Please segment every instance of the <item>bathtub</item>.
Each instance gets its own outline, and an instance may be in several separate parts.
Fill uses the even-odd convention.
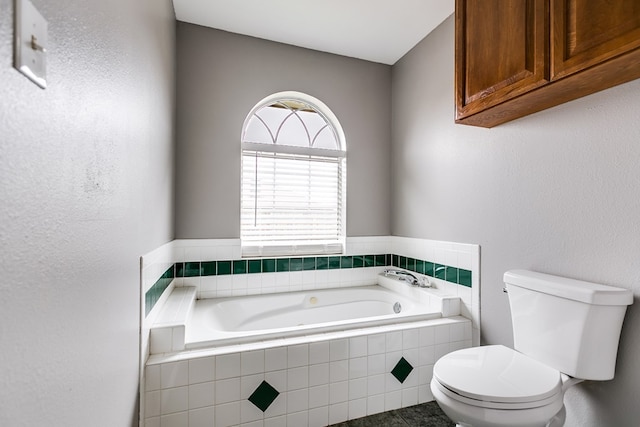
[[[144,426],[157,426],[165,422],[175,425],[191,425],[192,420],[199,420],[204,425],[228,426],[257,424],[272,425],[323,426],[433,400],[429,387],[434,362],[448,352],[471,346],[472,325],[470,320],[461,316],[459,299],[440,289],[415,288],[391,278],[379,276],[377,285],[261,295],[197,300],[195,287],[174,287],[151,330],[151,354],[146,363],[141,389]]]
[[[150,354],[169,353],[194,349],[211,348],[277,339],[400,324],[460,315],[460,300],[441,289],[412,287],[394,278],[379,276],[377,285],[323,289],[305,291],[197,300],[195,287],[174,287],[150,332]]]
[[[286,293],[198,300],[195,303],[186,325],[185,348],[190,349],[230,344],[235,344],[279,338],[308,335],[341,330],[434,319],[442,316],[442,312],[432,304],[421,304],[419,299],[414,299],[379,285],[327,289]]]

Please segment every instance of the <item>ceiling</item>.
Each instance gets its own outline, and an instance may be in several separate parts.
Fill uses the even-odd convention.
[[[282,43],[391,65],[395,63],[454,11],[454,0],[235,0],[173,0],[177,20]]]

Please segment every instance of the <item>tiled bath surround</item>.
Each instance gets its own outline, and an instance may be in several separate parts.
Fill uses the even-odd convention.
[[[458,316],[404,325],[396,325],[342,332],[320,334],[315,336],[283,339],[274,341],[179,353],[170,356],[152,355],[147,362],[144,404],[146,427],[186,426],[190,427],[211,426],[222,427],[239,425],[244,427],[301,426],[323,426],[433,400],[429,387],[434,362],[443,355],[454,350],[471,346],[471,324],[468,319]]]
[[[277,271],[257,273],[247,261],[244,274],[218,274],[218,266],[222,265],[222,273],[228,268],[233,273],[233,260],[242,261],[239,239],[191,240],[175,240],[142,257],[141,262],[141,376],[141,423],[145,420],[147,394],[145,388],[147,384],[144,367],[149,353],[149,330],[167,297],[175,286],[196,286],[199,297],[242,295],[256,293],[284,292],[307,289],[361,285],[375,283],[376,276],[385,268],[381,266],[365,267],[365,263],[373,256],[384,255],[386,264],[403,267],[406,260],[406,268],[421,273],[429,273],[430,263],[434,264],[432,283],[453,295],[460,297],[461,314],[472,322],[459,318],[463,322],[467,322],[464,344],[459,343],[452,347],[479,345],[479,246],[475,245],[386,236],[348,238],[344,255],[348,264],[351,260],[351,268],[318,269],[318,257],[289,257],[289,271]],[[167,285],[172,269],[175,276],[175,265],[186,270],[188,263],[200,263],[194,271],[211,274],[211,261],[215,261],[216,276],[196,276],[176,277]],[[184,421],[184,410],[164,416],[162,426],[171,425],[171,420]],[[314,258],[316,270],[304,270],[304,258]],[[294,271],[291,271],[291,258],[301,260],[302,270],[296,271],[298,261],[294,261]],[[362,258],[363,268],[353,268],[354,258],[357,266]],[[282,419],[274,416],[270,422],[265,421],[264,426]],[[217,261],[231,261],[230,265],[217,263]],[[151,426],[161,417],[152,417]],[[467,334],[470,330],[471,343],[467,343]],[[163,363],[178,355],[163,359]],[[254,427],[263,424],[246,424]],[[440,345],[439,350],[444,351],[445,347]],[[448,323],[452,319],[441,319]],[[148,304],[153,305],[152,309],[147,308]],[[203,270],[203,262],[208,270]],[[153,357],[148,362],[154,364]]]
[[[208,290],[202,289],[202,277],[252,274],[334,270],[393,266],[471,288],[471,271],[423,260],[392,254],[379,254],[377,255],[358,255],[253,259],[210,261],[197,261],[176,263],[167,269],[145,294],[145,316],[149,313],[174,278],[179,280],[180,284],[190,286],[192,281],[198,289],[198,298],[209,298],[281,292],[280,287],[266,288],[255,286],[251,288],[240,286],[227,289],[210,284]],[[359,275],[360,282],[365,275],[367,279],[375,279],[369,272],[358,271],[351,276]],[[302,289],[316,288],[316,283],[303,281]],[[336,284],[334,280],[327,274],[327,283]],[[261,276],[259,282],[266,281]],[[372,283],[368,281],[362,284]]]
[[[277,271],[273,273],[252,273],[248,260],[241,260],[240,239],[180,239],[166,244],[141,258],[141,292],[143,296],[141,303],[142,344],[141,356],[144,360],[148,354],[148,344],[149,328],[162,304],[153,304],[154,301],[163,301],[174,286],[196,286],[198,298],[293,291],[319,288],[364,285],[376,282],[376,276],[384,269],[379,264],[379,255],[394,254],[398,257],[384,258],[388,265],[403,266],[406,258],[407,268],[417,272],[430,272],[430,263],[434,264],[434,276],[429,281],[461,298],[461,314],[472,320],[474,346],[479,344],[480,311],[479,306],[479,245],[474,245],[390,236],[347,238],[345,256],[358,257],[368,253],[375,257],[375,267],[349,268],[291,271],[289,260],[289,271]],[[199,275],[175,278],[165,287],[174,264],[184,269],[191,263],[198,266],[194,270],[201,273],[210,274],[213,261],[216,261],[216,275]],[[246,268],[250,273],[240,274],[218,275],[218,261],[223,261],[223,268],[233,271],[233,260],[247,261]],[[292,258],[304,260],[305,256]],[[364,255],[363,264],[368,259]],[[458,275],[455,281],[452,275]],[[202,267],[203,262],[207,270]]]
[[[145,301],[145,312],[147,315],[166,286],[166,282],[175,276],[177,286],[185,285],[197,287],[199,298],[222,297],[313,289],[320,287],[350,286],[373,283],[379,270],[367,270],[371,267],[396,266],[450,283],[472,288],[474,260],[478,258],[478,246],[453,243],[393,237],[373,237],[369,238],[348,238],[347,251],[343,256],[291,257],[247,259],[239,258],[240,251],[239,240],[177,240],[171,243],[176,261],[173,271],[169,268],[160,277],[155,270],[155,283],[148,280],[144,283]],[[264,273],[275,273],[265,277]],[[339,272],[330,270],[344,270]]]
[[[460,271],[471,271],[471,287],[456,285],[450,281],[442,280],[442,267],[436,274],[436,279],[430,279],[438,287],[446,290],[452,295],[457,295],[461,301],[461,315],[472,320],[473,346],[480,346],[480,249],[479,245],[400,237],[394,236],[390,238],[390,253],[398,254],[406,257],[431,261],[441,266],[445,266],[445,274],[451,270],[446,267],[453,267],[458,269],[458,279],[460,284]]]

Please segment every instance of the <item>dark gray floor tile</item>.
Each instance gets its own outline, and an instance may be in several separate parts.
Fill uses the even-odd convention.
[[[408,427],[408,424],[397,414],[394,411],[390,411],[348,421],[343,423],[337,424],[333,427],[383,427]]]
[[[397,411],[404,421],[411,427],[455,427],[455,423],[450,420],[442,411],[435,401],[419,405],[403,408]]]
[[[455,423],[449,420],[439,407],[436,402],[430,402],[413,406],[356,419],[333,425],[332,427],[455,427]]]

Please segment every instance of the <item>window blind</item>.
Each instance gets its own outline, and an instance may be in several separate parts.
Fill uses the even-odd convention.
[[[244,255],[256,255],[275,254],[277,250],[269,250],[268,246],[281,247],[284,253],[296,253],[341,252],[344,235],[342,194],[344,190],[345,162],[344,157],[326,157],[314,155],[292,154],[251,150],[244,149],[242,155],[242,167],[241,234]],[[261,248],[252,247],[257,245]]]

